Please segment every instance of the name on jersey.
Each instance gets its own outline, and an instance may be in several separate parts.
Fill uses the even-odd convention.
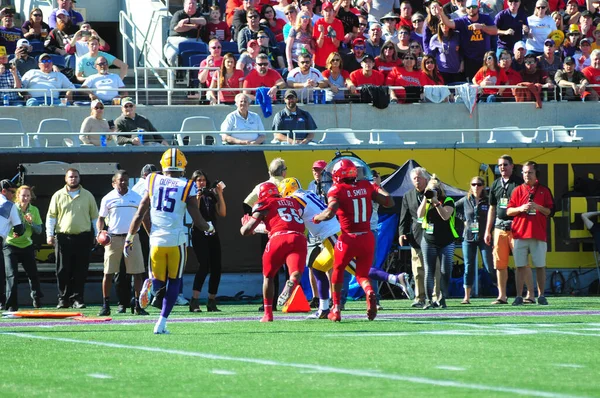
[[[159,181],[159,185],[164,186],[178,186],[179,180],[166,179],[162,179]]]
[[[294,202],[288,199],[278,199],[277,202],[278,205],[281,206],[294,207]]]
[[[353,197],[366,196],[367,194],[367,190],[364,188],[359,189],[347,190],[347,193],[348,197]]]

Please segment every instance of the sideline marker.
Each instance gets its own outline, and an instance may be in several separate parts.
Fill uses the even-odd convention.
[[[308,300],[307,300],[302,288],[301,285],[297,285],[292,294],[282,309],[282,313],[310,312],[311,310]]]

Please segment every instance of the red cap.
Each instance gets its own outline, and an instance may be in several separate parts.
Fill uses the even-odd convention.
[[[365,44],[365,40],[362,38],[357,38],[352,41],[352,46],[360,45],[364,45]]]
[[[333,4],[331,2],[327,1],[322,4],[322,10],[333,9]]]
[[[256,41],[258,40],[250,40],[249,42],[248,40],[247,47],[255,46],[259,46],[258,42]]]
[[[327,162],[324,160],[318,160],[314,162],[312,166],[313,169],[317,168],[318,169],[323,169],[327,166]]]

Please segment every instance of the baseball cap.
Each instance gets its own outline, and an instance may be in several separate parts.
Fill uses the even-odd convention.
[[[125,106],[125,105],[129,104],[136,105],[131,97],[126,97],[121,100],[121,106]]]
[[[375,60],[373,56],[369,54],[366,54],[363,58],[361,62],[366,62],[364,61],[371,60],[373,62],[375,62]]]
[[[475,6],[479,7],[479,1],[477,0],[467,0],[466,5],[464,5],[468,8],[469,7]]]
[[[324,2],[322,6],[322,10],[329,10],[333,9],[333,4],[331,2],[327,1],[328,2]]]
[[[147,176],[147,175],[158,171],[157,167],[153,164],[146,164],[141,170],[141,177],[143,177]]]
[[[576,24],[571,24],[569,27],[568,32],[571,33],[575,32],[580,33],[580,30],[578,25]]]
[[[15,10],[9,7],[6,7],[1,10],[0,11],[0,17],[4,17],[6,15],[13,15],[15,14]]]
[[[51,55],[47,53],[45,53],[41,54],[38,58],[38,59],[40,62],[44,59],[47,58],[52,59]]]
[[[21,39],[17,41],[17,43],[16,47],[18,48],[24,46],[30,46],[30,44],[28,40],[26,39]]]
[[[314,162],[312,166],[313,169],[323,169],[327,166],[327,162],[324,160],[318,160]]]
[[[573,57],[569,56],[565,57],[565,58],[563,62],[565,64],[574,64],[575,62]]]
[[[592,40],[590,38],[586,37],[585,37],[581,39],[579,43],[582,44],[580,43],[586,42],[590,44],[592,43]]]
[[[9,180],[8,179],[4,179],[0,181],[0,190],[9,189],[16,189],[17,187],[16,185]]]
[[[55,12],[57,13],[55,14],[58,18],[59,15],[62,15],[69,16],[69,12],[67,10],[63,9],[59,9],[59,10]]]
[[[362,38],[357,38],[352,41],[352,45],[353,47],[357,45],[363,45],[365,44],[365,40]]]
[[[544,45],[550,45],[554,46],[555,44],[554,40],[550,39],[546,39],[544,42]]]
[[[4,46],[0,46],[0,56],[6,56],[7,54],[6,48]]]
[[[519,49],[525,49],[526,47],[523,41],[517,41],[514,46],[513,52]]]
[[[250,40],[249,42],[248,40],[247,46],[248,48],[252,46],[259,46],[258,42],[256,41],[258,40]]]
[[[578,3],[578,1],[576,0],[569,0],[565,2],[567,3],[565,4],[568,4],[572,2],[576,3],[577,5]]]
[[[285,94],[284,98],[287,98],[291,96],[298,98],[297,92],[294,90],[287,90]]]
[[[582,12],[581,11],[580,17],[588,17],[592,18],[592,13],[590,11],[586,10]]]
[[[97,99],[96,99],[92,101],[90,105],[91,109],[94,109],[98,104],[102,104],[103,106],[103,102],[101,100]]]

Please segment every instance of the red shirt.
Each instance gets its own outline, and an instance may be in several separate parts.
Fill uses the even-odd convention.
[[[534,214],[520,213],[514,217],[512,224],[512,230],[514,239],[536,239],[542,241],[547,241],[547,223],[548,217],[538,211]],[[519,207],[529,202],[531,194],[533,197],[533,201],[537,204],[552,210],[554,207],[554,202],[552,194],[548,188],[536,182],[533,188],[526,184],[522,184],[514,189],[510,198],[507,208],[514,208]]]
[[[298,232],[303,234],[305,229],[305,224],[301,217],[303,211],[299,202],[290,198],[267,198],[266,200],[255,205],[253,212],[267,212],[264,219],[265,225],[270,237],[277,232]]]
[[[505,73],[507,78],[507,84],[510,85],[516,85],[521,82],[522,82],[522,77],[520,73],[511,68],[509,68],[504,70]],[[506,98],[510,98],[514,96],[513,95],[512,90],[503,90],[502,97]]]
[[[270,87],[274,86],[277,81],[281,79],[281,75],[277,71],[273,69],[268,69],[266,74],[262,77],[255,68],[247,75],[242,86],[246,88]]]
[[[231,77],[225,80],[225,84],[222,88],[239,88],[241,83],[243,83],[244,79],[244,72],[240,70],[235,69]],[[219,91],[220,102],[225,103],[234,103],[236,95],[242,91]]]
[[[386,79],[386,85],[391,86],[400,86],[404,87],[411,86],[421,86],[425,85],[422,72],[417,70],[413,71],[409,71],[403,67],[399,66],[392,69],[389,73]],[[403,102],[406,97],[406,91],[401,89],[395,89],[394,92],[398,98],[398,102]]]
[[[483,66],[479,70],[474,77],[476,83],[478,84],[483,81],[486,76],[492,76],[493,85],[503,85],[507,83],[507,79],[505,71],[501,69],[494,71],[490,69],[484,72]],[[482,93],[489,94],[497,94],[498,90],[497,88],[489,89],[484,88]]]
[[[438,82],[437,82],[432,79],[422,71],[421,70],[422,75],[422,79],[421,80],[424,86],[425,85],[444,85],[444,80],[441,74],[438,71],[437,76]]]
[[[342,22],[335,18],[331,24],[327,23],[324,18],[320,18],[315,24],[313,28],[313,37],[316,42],[320,36],[319,26],[324,26],[324,39],[322,47],[316,46],[314,62],[318,66],[325,67],[328,56],[333,52],[338,51],[338,46],[334,45],[332,39],[328,35],[328,27],[331,26],[334,30],[336,34],[336,38],[339,42],[344,39],[344,30]]]
[[[334,184],[328,192],[328,200],[337,202],[339,207],[336,213],[340,223],[341,229],[344,233],[370,232],[370,222],[373,209],[372,201],[377,191],[371,182],[365,180],[361,180],[352,184],[346,183]]]
[[[218,71],[216,70],[211,70],[213,71],[209,71],[206,83],[206,87],[210,87],[213,78],[217,75]],[[218,58],[220,59],[215,60],[213,67],[219,67],[222,65],[223,57]],[[205,59],[203,60],[202,60],[199,66],[200,70],[199,72],[201,72],[203,68],[207,67],[207,60]]]
[[[350,78],[354,85],[358,87],[363,85],[368,84],[379,86],[383,85],[385,81],[385,77],[384,77],[383,73],[376,70],[372,70],[371,76],[367,77],[364,75],[362,69],[357,70],[350,73]]]
[[[600,84],[600,69],[597,69],[591,66],[587,66],[589,67],[584,68],[582,72],[589,83],[595,85]],[[593,88],[597,91],[596,92],[600,94],[600,88]]]
[[[380,57],[376,57],[375,60],[375,65],[376,69],[382,72],[386,78],[390,71],[395,67],[397,67],[401,65],[401,60],[397,59],[396,61],[386,61],[388,62],[382,61]]]
[[[226,22],[221,21],[217,23],[207,22],[205,29],[209,40],[215,38],[221,41],[231,41],[231,31]]]
[[[274,35],[277,42],[285,42],[285,38],[283,36],[283,27],[288,23],[282,19],[276,18],[275,21],[275,26],[268,24],[269,29],[271,30]]]
[[[412,32],[413,28],[412,19],[411,17],[407,18],[400,17],[400,21],[396,24],[396,29],[398,29],[402,26],[405,26],[408,27]]]

